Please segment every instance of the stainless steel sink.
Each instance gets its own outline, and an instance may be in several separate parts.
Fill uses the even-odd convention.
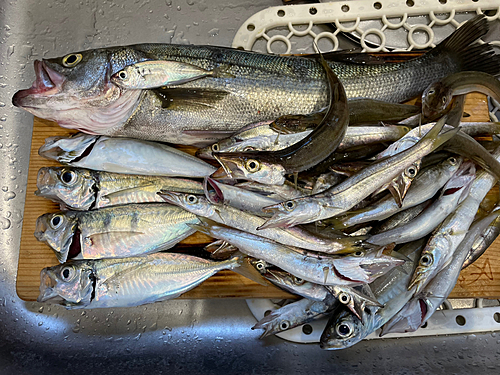
[[[1,161],[0,180],[0,372],[5,374],[132,373],[220,373],[233,374],[240,373],[393,372],[400,373],[431,372],[463,373],[474,371],[497,373],[500,365],[500,336],[492,333],[463,336],[368,341],[341,352],[325,352],[315,345],[292,344],[277,338],[257,339],[260,333],[249,329],[255,322],[244,300],[177,300],[134,308],[68,311],[61,307],[21,301],[16,295],[15,286],[33,117],[11,105],[11,98],[16,89],[29,87],[34,77],[32,62],[37,58],[62,55],[72,51],[114,45],[153,42],[230,45],[234,34],[242,22],[252,14],[266,7],[281,4],[278,0],[243,0],[231,2],[208,0],[148,0],[132,1],[58,0],[36,1],[20,0],[0,2],[1,51],[0,72],[0,144]]]

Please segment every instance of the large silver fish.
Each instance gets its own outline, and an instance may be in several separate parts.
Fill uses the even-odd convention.
[[[46,242],[54,251],[58,260],[62,263],[69,259],[90,259],[123,257],[140,255],[170,248],[195,231],[187,225],[197,222],[196,216],[176,206],[163,203],[151,203],[147,204],[136,204],[110,207],[92,211],[72,211],[44,214],[37,219],[35,237],[40,241]]]
[[[61,209],[86,210],[133,203],[160,202],[165,202],[157,193],[163,189],[188,193],[203,194],[203,187],[201,183],[193,180],[158,176],[149,176],[111,173],[80,168],[66,167],[44,167],[39,170],[37,177],[37,185],[38,189],[35,194],[61,204]]]
[[[69,309],[117,307],[128,307],[176,298],[183,293],[195,287],[218,271],[225,269],[233,269],[240,266],[240,258],[234,258],[226,261],[216,262],[195,257],[187,254],[165,253],[158,253],[144,256],[114,259],[82,260],[42,269],[41,274],[40,294],[37,301],[59,303]]]
[[[267,55],[221,47],[160,44],[142,44],[75,52],[62,57],[35,61],[36,79],[31,88],[17,92],[12,99],[13,104],[43,118],[57,121],[61,126],[96,134],[137,138],[184,144],[211,144],[250,123],[265,120],[273,120],[286,114],[306,114],[318,111],[327,106],[327,87],[323,70],[316,59],[292,56]],[[420,57],[402,63],[366,64],[365,54],[335,53],[329,55],[330,65],[345,87],[348,97],[363,97],[395,102],[402,102],[418,95],[430,84],[452,73],[464,70],[477,70],[496,75],[499,71],[499,57],[490,55],[491,45],[471,45],[488,31],[488,23],[484,15],[479,15],[465,24],[433,50]],[[112,83],[110,77],[129,65],[149,60],[165,60],[191,64],[205,70],[211,71],[223,65],[234,78],[208,77],[178,86],[148,90],[126,90]]]

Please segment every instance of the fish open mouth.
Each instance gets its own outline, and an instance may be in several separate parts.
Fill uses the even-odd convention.
[[[222,191],[217,185],[216,181],[209,177],[207,177],[204,181],[204,191],[207,198],[211,203],[215,204],[224,203],[224,195]]]
[[[14,106],[21,107],[25,107],[24,98],[31,96],[46,96],[53,95],[59,92],[62,85],[65,79],[64,76],[55,71],[47,66],[43,61],[35,60],[34,64],[34,68],[36,76],[35,80],[30,89],[27,89],[18,91],[13,97],[12,102]]]

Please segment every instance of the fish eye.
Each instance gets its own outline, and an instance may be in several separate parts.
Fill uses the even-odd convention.
[[[62,215],[54,215],[50,220],[50,225],[54,230],[59,228],[63,222],[63,220]]]
[[[351,296],[348,294],[344,292],[343,292],[339,294],[338,299],[342,304],[348,304],[351,300]]]
[[[419,262],[421,266],[427,267],[431,265],[432,265],[433,261],[433,256],[430,254],[423,254]]]
[[[449,161],[451,165],[456,165],[457,163],[457,159],[455,157],[451,157],[447,160]]]
[[[251,173],[254,173],[260,170],[260,163],[256,160],[251,159],[247,161],[246,160],[245,166],[246,170]]]
[[[194,204],[198,202],[198,197],[194,195],[188,195],[186,198],[187,202],[190,204]]]
[[[445,96],[443,96],[442,101],[443,104],[446,104],[447,100],[447,97]]]
[[[353,329],[351,323],[347,322],[342,322],[344,323],[339,323],[336,327],[336,333],[342,338],[346,338],[352,335],[353,331]]]
[[[256,268],[261,271],[264,270],[265,270],[265,264],[261,261],[257,263],[256,264]]]
[[[65,184],[70,186],[74,184],[76,182],[77,178],[77,176],[75,172],[74,171],[66,170],[61,174],[61,179]]]
[[[282,331],[286,330],[290,328],[290,323],[287,321],[282,321],[279,326],[279,327]]]
[[[246,152],[247,151],[255,151],[255,148],[251,146],[246,146],[242,151]]]
[[[123,80],[127,79],[128,77],[128,75],[126,71],[123,70],[118,73],[118,77]]]
[[[217,152],[219,151],[219,147],[218,143],[216,143],[211,146],[212,151]]]
[[[353,256],[359,257],[363,256],[363,251],[355,251],[357,252],[353,253]]]
[[[62,58],[62,65],[69,68],[76,66],[82,59],[82,55],[80,54],[70,54]]]
[[[417,174],[417,168],[413,166],[409,166],[405,171],[405,175],[406,175],[411,178],[414,178]]]
[[[75,277],[76,273],[74,267],[70,266],[65,266],[61,271],[60,275],[62,280],[67,282],[68,281],[72,280]]]
[[[296,277],[293,278],[294,284],[299,285],[301,285],[305,283],[305,279],[304,281],[303,279]]]
[[[435,92],[435,90],[433,89],[430,90],[426,93],[429,95],[433,95]]]
[[[284,208],[288,211],[292,211],[296,206],[296,203],[293,201],[288,201],[283,204]]]

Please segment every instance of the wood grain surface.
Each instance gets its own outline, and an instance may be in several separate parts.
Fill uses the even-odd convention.
[[[57,162],[46,160],[38,155],[38,148],[44,144],[45,138],[52,136],[65,136],[72,133],[52,122],[35,118],[30,159],[26,201],[23,222],[17,280],[17,292],[20,298],[27,301],[35,301],[39,293],[40,271],[45,267],[56,265],[58,262],[53,252],[47,245],[36,240],[33,234],[35,230],[36,219],[41,215],[48,212],[54,212],[58,210],[57,204],[43,198],[35,196],[37,171],[44,166],[57,166]],[[272,286],[262,286],[231,271],[221,271],[196,288],[184,294],[179,298],[292,298],[292,295]],[[471,297],[500,298],[500,239],[498,239],[478,261],[462,272],[458,282],[450,297]],[[465,111],[472,115],[464,121],[489,121],[486,98],[479,94],[472,94],[467,97]],[[210,237],[197,233],[182,241],[178,248],[182,251],[191,248],[198,250],[205,244],[210,242]],[[195,149],[188,147],[182,147],[183,150],[193,153]],[[491,193],[499,194],[497,190]]]

